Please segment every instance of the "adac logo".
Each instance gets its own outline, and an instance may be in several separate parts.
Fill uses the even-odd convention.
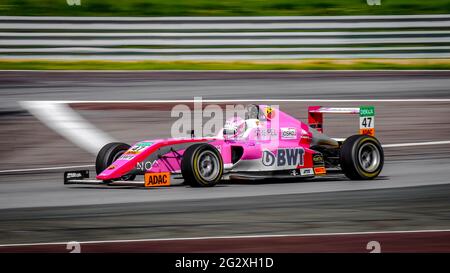
[[[275,153],[268,150],[264,150],[262,156],[262,164],[267,167],[272,166],[282,167],[285,166],[296,166],[300,165],[300,166],[304,165],[304,148],[278,148]]]
[[[170,184],[170,174],[169,172],[165,172],[163,173],[146,173],[144,177],[145,183],[145,187],[150,187],[165,186],[169,186]]]
[[[269,120],[273,119],[275,116],[275,109],[269,106],[270,107],[266,107],[264,111],[266,118]]]

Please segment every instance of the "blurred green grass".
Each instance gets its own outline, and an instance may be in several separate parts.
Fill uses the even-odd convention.
[[[81,6],[69,6],[65,0],[0,0],[0,15],[17,16],[21,15],[34,16],[283,16],[306,15],[376,15],[383,14],[388,15],[393,14],[443,14],[450,13],[450,0],[381,0],[381,6],[369,6],[366,0],[240,0],[223,0],[219,1],[203,0],[120,0],[81,0]]]
[[[450,70],[450,59],[350,59],[346,60],[326,59],[309,59],[305,60],[289,60],[259,61],[72,61],[24,60],[0,60],[0,69],[5,70],[423,70]]]

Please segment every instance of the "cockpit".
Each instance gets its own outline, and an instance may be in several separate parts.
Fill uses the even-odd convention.
[[[243,139],[247,139],[251,136],[252,132],[259,131],[257,128],[261,127],[262,123],[264,123],[267,119],[263,112],[261,111],[259,106],[254,104],[250,104],[245,107],[245,113],[244,118],[240,117],[234,117],[226,121],[223,130],[223,137],[226,139],[238,140]]]

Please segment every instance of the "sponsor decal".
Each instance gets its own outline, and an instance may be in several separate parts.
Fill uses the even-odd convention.
[[[284,139],[297,139],[297,132],[296,128],[281,128],[281,138]]]
[[[148,171],[154,167],[154,166],[158,166],[157,160],[152,161],[154,162],[149,161],[139,162],[136,163],[136,169],[140,170],[141,171]]]
[[[360,117],[375,116],[375,107],[373,106],[361,106],[360,109]]]
[[[273,119],[275,116],[275,109],[271,107],[266,107],[264,110],[265,117],[269,120]]]
[[[145,141],[136,144],[128,150],[122,155],[120,159],[124,160],[128,160],[132,158],[134,156],[128,157],[130,155],[134,155],[138,154],[148,147],[149,147],[154,143],[152,142],[145,142]]]
[[[170,184],[170,174],[169,172],[166,172],[162,173],[147,173],[144,175],[145,183],[145,187],[150,187],[169,186]]]
[[[374,136],[375,134],[374,124],[375,122],[375,108],[372,106],[361,106],[360,109],[360,128],[359,133],[363,135],[367,135]]]
[[[262,164],[265,166],[275,166],[279,167],[288,166],[298,166],[298,165],[302,166],[304,161],[304,149],[300,147],[301,148],[281,148],[277,149],[274,153],[268,150],[264,150],[262,156]]]
[[[300,169],[300,174],[303,175],[314,175],[314,172],[312,168],[303,168],[305,169]]]
[[[373,116],[361,116],[360,119],[360,131],[359,129],[360,134],[364,134],[372,136],[374,136],[375,132],[374,125],[375,127],[375,117]]]
[[[264,137],[271,136],[269,137],[273,136],[277,136],[277,134],[276,130],[271,128],[265,129],[257,128],[256,132],[258,136]]]
[[[89,170],[83,170],[79,171],[73,171],[65,172],[64,175],[64,183],[66,183],[71,179],[82,179],[89,178]]]
[[[316,175],[322,174],[326,174],[326,170],[325,167],[316,167],[315,166],[314,171]]]
[[[362,128],[364,129],[360,129],[359,132],[362,135],[367,135],[374,136],[375,134],[375,129],[373,128]]]
[[[109,170],[115,169],[115,166],[114,165],[111,165],[106,169]]]
[[[153,145],[153,142],[143,141],[144,142],[140,142],[137,144],[136,145],[148,147]]]
[[[316,165],[318,164],[322,164],[324,163],[323,156],[320,154],[314,154],[312,159],[314,164]]]
[[[67,173],[66,178],[70,179],[71,178],[81,178],[84,176],[80,173],[77,172],[73,173]]]
[[[134,156],[134,154],[124,154],[118,159],[121,160],[131,160]]]
[[[124,155],[134,155],[138,154],[144,149],[146,148],[141,146],[140,146],[136,146],[129,149],[129,150],[124,153]]]

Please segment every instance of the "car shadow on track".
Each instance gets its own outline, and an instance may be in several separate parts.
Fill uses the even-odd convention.
[[[362,181],[357,181],[349,179],[343,175],[332,175],[334,176],[329,176],[310,178],[286,178],[280,179],[272,178],[268,179],[248,180],[234,180],[226,181],[220,185],[244,185],[242,184],[248,185],[252,184],[256,185],[267,184],[281,184],[304,183],[313,183],[330,182],[334,182],[338,183],[347,181],[348,182],[352,182],[357,183]],[[381,176],[374,179],[374,181],[385,180],[389,180],[389,177]]]
[[[365,182],[358,180],[350,180],[343,175],[339,174],[312,178],[301,178],[297,177],[287,178],[271,178],[265,179],[243,180],[226,180],[218,184],[213,188],[231,187],[237,185],[255,185],[278,184],[309,183],[318,183],[331,182],[342,183],[346,182],[355,183]],[[167,187],[149,187],[127,186],[110,186],[106,185],[98,186],[84,186],[76,185],[78,186],[73,186],[70,188],[83,189],[98,189],[107,190],[130,189],[137,190],[135,189],[144,190],[168,190],[176,188],[190,188],[190,186],[179,179],[178,183],[171,185]],[[384,176],[380,176],[375,179],[371,182],[382,181],[388,181],[390,177]],[[210,189],[207,187],[203,188],[195,188],[198,189]]]

